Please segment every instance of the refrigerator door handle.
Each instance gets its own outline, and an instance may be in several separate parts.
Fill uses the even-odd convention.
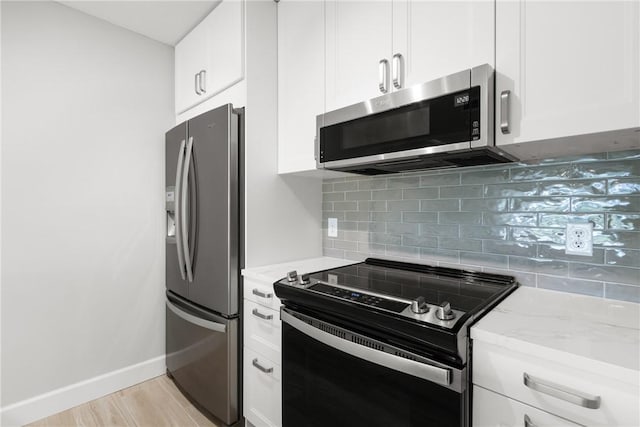
[[[177,316],[188,322],[196,325],[213,331],[222,333],[226,333],[226,325],[208,320],[202,319],[187,312],[183,310],[168,300],[166,300],[166,304],[167,308],[173,312]]]
[[[175,194],[175,215],[176,229],[175,233],[176,235],[176,247],[177,251],[178,265],[182,279],[182,280],[186,280],[184,264],[183,247],[182,243],[183,235],[181,225],[182,218],[181,205],[180,207],[182,193],[181,189],[182,169],[184,161],[184,153],[186,140],[183,139],[180,146],[177,163],[176,171]]]

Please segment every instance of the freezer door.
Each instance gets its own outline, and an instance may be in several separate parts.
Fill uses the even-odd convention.
[[[167,294],[166,307],[166,363],[169,374],[185,394],[216,417],[228,424],[238,421],[238,404],[239,400],[238,383],[238,319],[228,320],[212,314],[172,295]]]
[[[184,150],[187,139],[187,126],[185,122],[168,131],[165,135],[165,209],[167,225],[165,234],[166,248],[165,254],[166,260],[166,288],[178,295],[188,298],[188,282],[181,276],[185,275],[184,268],[184,258],[181,252],[182,246],[176,245],[181,236],[178,222],[179,216],[179,199],[178,201],[180,179],[184,160]]]
[[[189,286],[189,300],[199,305],[226,316],[235,316],[238,312],[239,250],[239,208],[238,117],[229,104],[198,116],[188,122],[189,139],[193,139],[192,150],[192,170],[188,174],[194,173],[195,179],[190,179],[188,193],[198,200],[188,203],[194,211],[190,216],[190,223],[189,249],[192,253],[193,282]]]

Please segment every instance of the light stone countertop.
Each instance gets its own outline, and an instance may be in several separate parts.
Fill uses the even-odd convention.
[[[527,287],[520,287],[471,328],[471,339],[504,347],[514,351],[582,369],[613,379],[640,386],[640,304]]]
[[[315,258],[305,259],[265,266],[243,269],[242,273],[244,277],[266,282],[273,283],[285,277],[288,271],[296,270],[298,274],[309,273],[339,267],[356,263],[356,261],[327,257],[319,257]]]

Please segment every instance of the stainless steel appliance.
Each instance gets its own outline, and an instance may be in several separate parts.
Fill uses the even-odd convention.
[[[316,151],[316,167],[370,175],[432,168],[455,167],[511,162],[517,159],[496,148],[494,136],[494,73],[491,66],[486,64],[429,82],[404,89],[317,116]]]
[[[239,300],[242,245],[241,225],[242,151],[241,137],[243,112],[228,104],[200,115],[175,127],[166,133],[166,210],[167,217],[166,246],[166,355],[167,371],[182,391],[202,408],[227,424],[237,422],[240,413],[239,348]]]
[[[309,426],[376,426],[415,427],[419,426],[460,427],[470,425],[470,349],[467,329],[478,319],[517,287],[514,277],[374,259],[370,258],[361,263],[299,276],[294,271],[274,285],[276,294],[284,303],[281,313],[282,325],[282,375],[283,427]]]

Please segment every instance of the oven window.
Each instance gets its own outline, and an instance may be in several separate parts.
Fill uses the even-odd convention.
[[[344,353],[317,341],[283,322],[283,375],[282,379],[283,415],[283,427],[316,426],[416,427],[421,426],[460,427],[465,425],[465,393],[458,393],[425,380],[384,367]]]
[[[479,108],[480,88],[474,87],[467,90],[420,102],[342,123],[320,128],[320,156],[322,162],[332,161],[377,154],[394,152],[472,140],[472,122],[479,122],[480,112]]]

